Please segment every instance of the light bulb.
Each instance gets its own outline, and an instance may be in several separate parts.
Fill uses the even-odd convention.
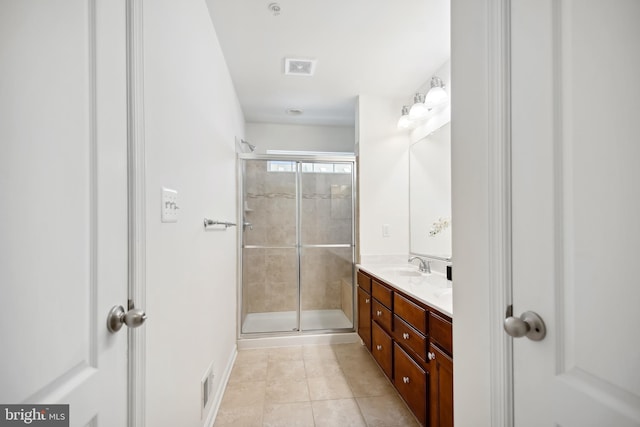
[[[429,109],[425,106],[424,101],[424,94],[416,93],[414,97],[414,103],[409,112],[409,115],[412,120],[417,120],[426,118],[429,113]]]
[[[447,102],[448,98],[448,94],[444,89],[444,84],[440,78],[434,75],[431,80],[430,85],[431,87],[426,96],[424,103],[427,108],[430,109],[440,106]]]
[[[413,123],[409,116],[409,107],[407,106],[403,106],[402,109],[402,114],[398,121],[397,125],[398,129],[407,129],[411,127]]]

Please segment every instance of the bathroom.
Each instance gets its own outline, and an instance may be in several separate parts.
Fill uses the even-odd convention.
[[[245,115],[244,136],[236,136],[238,197],[237,208],[239,298],[237,324],[239,351],[284,346],[360,342],[358,318],[367,308],[358,306],[355,266],[398,264],[418,273],[418,266],[406,263],[410,255],[422,256],[433,275],[421,276],[443,294],[445,316],[452,317],[451,282],[431,280],[432,276],[445,278],[445,267],[451,264],[451,217],[450,102],[451,80],[448,3],[414,2],[409,9],[397,9],[390,5],[369,13],[358,37],[334,18],[342,48],[321,37],[323,26],[313,26],[310,17],[321,23],[330,12],[318,4],[309,4],[310,11],[290,4],[273,3],[262,9],[240,5],[228,5],[211,1],[211,17]],[[217,422],[240,422],[223,403]],[[262,52],[254,55],[255,41],[251,34],[264,34]],[[372,56],[362,43],[366,38],[371,45],[379,46]],[[294,41],[281,41],[288,35],[304,29]],[[405,59],[404,49],[415,52],[415,60]],[[243,18],[247,26],[242,30],[232,24]],[[264,372],[254,372],[256,381],[264,377]],[[401,50],[397,43],[384,40],[403,40]],[[253,73],[246,68],[249,62],[254,63]],[[376,30],[385,24],[388,28],[383,33]],[[383,68],[383,62],[396,65]]]
[[[365,257],[393,257],[414,275],[419,263],[406,263],[416,241],[410,230],[424,225],[420,235],[451,236],[452,253],[435,249],[432,277],[446,271],[436,258],[452,258],[455,356],[455,421],[460,426],[510,426],[515,414],[531,421],[516,425],[551,425],[551,414],[565,417],[605,407],[573,399],[584,411],[563,411],[562,399],[586,384],[614,401],[627,421],[608,424],[638,426],[638,342],[632,339],[638,294],[633,267],[640,239],[637,229],[626,225],[638,223],[637,170],[637,120],[621,120],[637,114],[639,61],[636,43],[640,13],[635,2],[616,8],[594,2],[461,0],[451,1],[451,52],[412,81],[389,79],[407,86],[387,94],[356,92],[343,104],[353,117],[342,125],[308,124],[311,134],[291,124],[246,120],[249,106],[240,101],[220,32],[215,0],[102,2],[61,0],[54,3],[24,1],[2,3],[2,93],[0,109],[12,126],[0,126],[0,138],[7,154],[0,156],[0,180],[5,183],[0,277],[3,354],[0,403],[39,402],[72,404],[75,425],[144,426],[211,426],[237,354],[253,345],[286,346],[293,340],[350,339],[359,345],[359,336],[348,327],[305,327],[301,310],[339,310],[353,327],[358,313],[342,268],[333,283],[329,305],[304,305],[294,290],[277,310],[298,316],[284,331],[242,332],[245,309],[261,312],[260,301],[244,299],[241,285],[244,231],[260,233],[259,201],[281,193],[304,215],[303,201],[329,202],[325,217],[346,221],[345,208],[352,203],[351,241],[311,243],[321,250],[366,263]],[[411,149],[423,137],[438,138],[451,131],[451,213],[436,212],[433,220],[420,221],[412,214]],[[289,151],[300,182],[317,174],[301,172],[305,168],[332,164],[335,179],[350,176],[355,185],[335,182],[298,200],[296,191],[242,191],[242,161],[284,161],[265,150]],[[433,132],[421,127],[401,132],[396,127],[403,105],[412,105],[414,92],[426,93],[433,75],[440,75],[450,93],[452,123]],[[278,12],[268,2],[236,2],[248,17],[269,19],[272,34],[296,4],[305,4],[316,18],[336,23],[335,15],[349,16],[351,30],[372,17],[370,2],[281,2]],[[548,340],[508,339],[503,328],[506,314],[519,337],[532,329],[519,315],[529,309],[540,313],[550,331]],[[143,327],[109,332],[104,317],[119,305],[147,313]],[[571,176],[557,173],[573,150],[585,150]],[[578,369],[554,377],[566,346]],[[269,49],[243,49],[245,71],[260,66],[251,59]],[[406,46],[401,59],[377,58],[369,69],[384,61],[402,63],[421,56]],[[289,96],[290,120],[305,116],[303,101]],[[612,91],[584,82],[601,81],[603,75],[629,89]],[[337,25],[322,35],[330,53],[342,39],[330,37],[345,29]],[[594,121],[592,94],[611,101]],[[317,76],[323,74],[324,56],[295,49],[284,54],[317,56]],[[593,352],[594,334],[619,351]],[[80,383],[102,391],[89,406]],[[550,393],[525,394],[543,379]],[[572,285],[574,260],[581,286],[563,286],[564,274]],[[567,147],[552,143],[561,136],[581,142]],[[367,45],[374,50],[395,38],[388,36]],[[554,62],[572,49],[581,55],[566,55],[567,68]],[[512,294],[510,278],[522,279],[522,286]],[[251,100],[258,104],[274,101],[262,93]],[[591,316],[617,306],[616,316]],[[401,42],[414,30],[407,26],[395,41]],[[438,1],[415,0],[401,4],[443,4]],[[296,251],[298,279],[305,264]],[[242,33],[245,20],[228,20]],[[571,245],[574,231],[580,237],[578,252]],[[607,123],[621,124],[611,139]],[[510,148],[510,136],[528,142]],[[519,381],[513,381],[513,359],[519,367]],[[282,57],[271,68],[282,74]],[[167,222],[162,216],[165,205],[172,208]],[[603,139],[617,149],[600,150]],[[312,141],[314,147],[300,147],[299,140]],[[116,326],[129,321],[115,313]],[[590,122],[589,133],[575,124]],[[297,250],[305,241],[286,242]],[[344,153],[357,153],[355,164]]]

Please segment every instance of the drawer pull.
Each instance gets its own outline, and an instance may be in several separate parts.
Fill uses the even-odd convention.
[[[409,377],[404,377],[402,378],[403,382],[403,383],[408,384],[410,383],[410,381]]]
[[[378,310],[377,310],[376,314],[378,315],[376,316],[380,316],[378,317],[382,316],[382,311]]]
[[[431,352],[428,352],[428,359],[431,360],[435,360],[436,358],[436,357],[435,353]]]
[[[381,349],[382,351],[382,345],[378,345],[377,344],[376,349],[380,351]]]
[[[410,338],[409,334],[405,332],[405,333],[402,334],[403,339],[408,340]]]
[[[365,301],[366,304],[369,304],[370,303],[370,299],[368,298],[366,298]]]

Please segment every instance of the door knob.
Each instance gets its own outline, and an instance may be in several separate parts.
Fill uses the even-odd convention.
[[[525,336],[534,341],[540,341],[546,336],[546,328],[544,323],[540,316],[531,311],[526,311],[519,317],[514,317],[512,314],[512,306],[509,306],[507,310],[507,315],[504,321],[504,329],[508,335],[517,338]]]
[[[125,313],[123,306],[117,305],[110,310],[107,320],[107,327],[110,332],[114,333],[120,330],[124,324],[131,328],[136,328],[142,325],[148,317],[142,309],[132,308]]]

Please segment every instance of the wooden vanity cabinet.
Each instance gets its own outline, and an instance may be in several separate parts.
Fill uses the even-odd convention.
[[[429,348],[430,362],[429,376],[430,380],[430,427],[453,427],[453,359],[437,346],[431,343]]]
[[[357,332],[370,352],[372,349],[372,339],[371,324],[372,320],[371,311],[371,278],[359,271],[357,273],[358,293],[357,301],[358,317],[358,327]]]
[[[453,376],[452,323],[448,319],[430,311],[429,318],[430,341],[428,354],[430,378],[430,427],[453,427]]]
[[[363,307],[365,312],[358,315],[370,318],[360,320],[360,325],[368,323],[370,330],[371,344],[369,348],[375,360],[389,378],[418,420],[424,427],[453,427],[453,362],[452,339],[452,319],[391,285],[358,271],[358,283],[362,282],[370,286],[368,290],[358,289],[358,308]],[[370,298],[370,304],[359,303],[361,296]],[[362,329],[359,325],[358,332],[362,338]]]

